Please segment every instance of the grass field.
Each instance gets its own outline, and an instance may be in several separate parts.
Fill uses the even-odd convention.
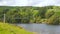
[[[16,26],[5,23],[0,23],[0,34],[34,34],[31,32],[29,32],[24,29],[21,27]]]

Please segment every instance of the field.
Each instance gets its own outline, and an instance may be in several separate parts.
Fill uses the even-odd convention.
[[[31,32],[29,32],[22,28],[22,27],[12,25],[5,23],[1,23],[0,21],[0,34],[34,34]]]

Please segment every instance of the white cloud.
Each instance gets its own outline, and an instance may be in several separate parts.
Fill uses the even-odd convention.
[[[4,0],[0,1],[0,6],[2,6],[13,5],[14,3],[14,1],[10,0]]]
[[[2,0],[2,3],[0,0],[0,5],[5,5],[7,3],[3,1]]]
[[[44,1],[39,3],[33,6],[43,6],[54,5],[56,4],[54,0],[44,0]]]
[[[0,6],[43,6],[52,5],[56,5],[60,6],[60,0],[0,0]]]
[[[15,3],[12,5],[21,6],[25,6],[29,3],[28,2],[27,0],[15,0]]]
[[[60,6],[60,0],[55,0],[56,5],[55,3],[55,5]]]
[[[31,5],[35,5],[42,2],[43,1],[45,0],[28,0],[28,5],[31,6]]]

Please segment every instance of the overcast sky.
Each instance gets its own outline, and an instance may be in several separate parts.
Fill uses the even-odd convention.
[[[0,6],[43,6],[52,5],[56,5],[60,6],[60,0],[0,0]]]

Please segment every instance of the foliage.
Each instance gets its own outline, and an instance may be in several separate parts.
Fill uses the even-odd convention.
[[[12,7],[12,6],[0,6],[0,21],[3,22],[4,15],[3,14],[6,14],[6,16],[5,16],[6,19],[5,20],[6,20],[6,22],[8,22],[8,23],[41,23],[44,22],[44,23],[48,21],[48,22],[50,24],[50,23],[55,23],[55,22],[57,20],[58,21],[60,20],[60,18],[56,18],[58,16],[58,17],[60,17],[60,7],[59,6],[33,7],[32,6],[24,6],[24,7],[20,7],[19,6],[17,7],[17,6],[16,7]],[[54,22],[50,22],[50,20]],[[56,20],[54,20],[55,18]],[[54,15],[57,15],[57,16]],[[53,20],[54,20],[54,21]],[[60,22],[59,23],[60,23]]]
[[[56,25],[60,23],[59,18],[59,16],[55,14],[54,15],[50,17],[47,21],[48,24],[52,24]]]
[[[54,10],[52,9],[48,9],[45,15],[46,18],[50,18],[53,14],[54,16]]]

